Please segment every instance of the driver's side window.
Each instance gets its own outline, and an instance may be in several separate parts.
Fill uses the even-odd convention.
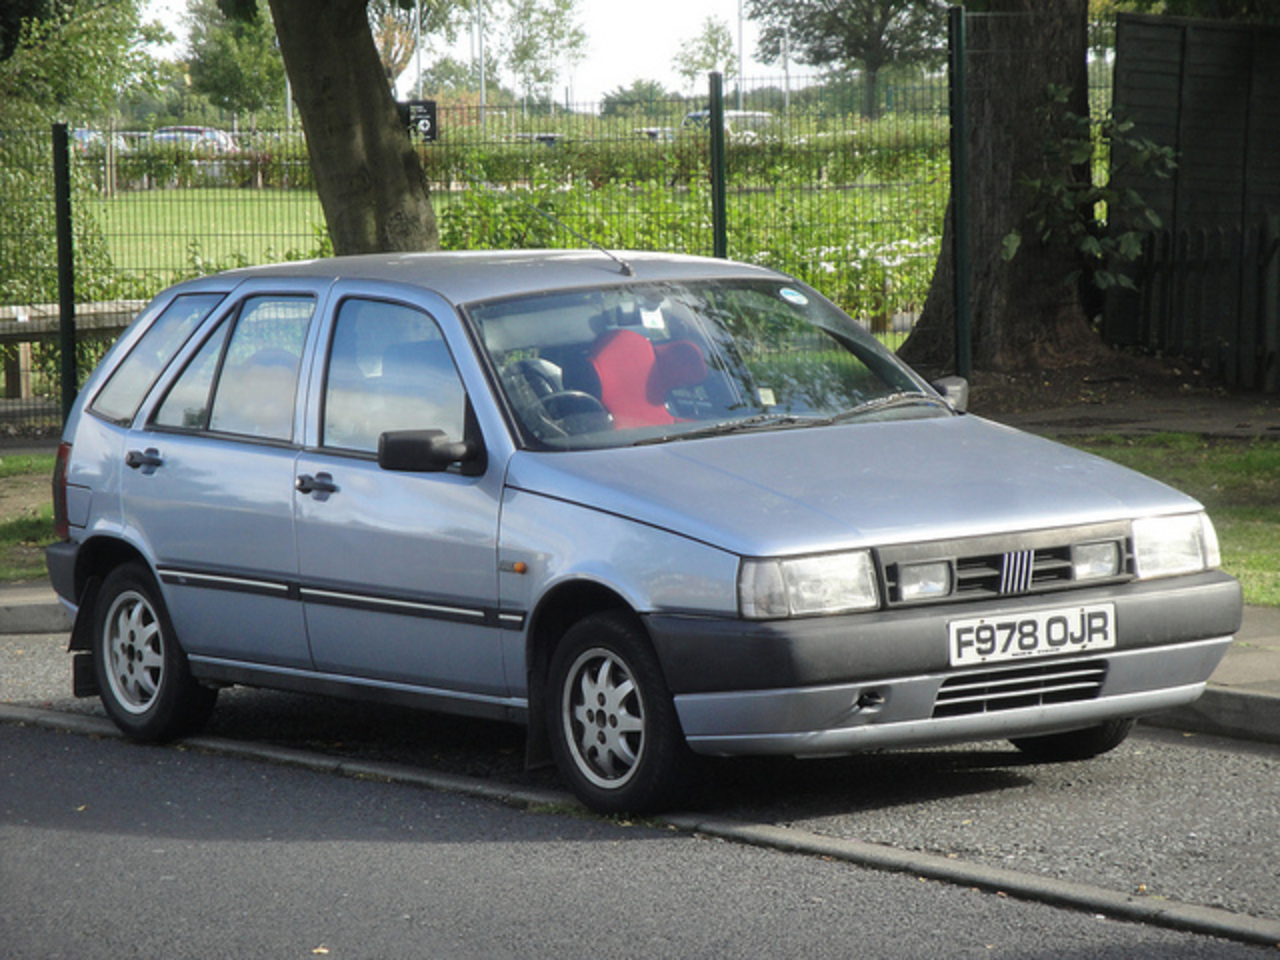
[[[322,445],[361,452],[377,452],[379,434],[393,429],[439,429],[452,439],[463,439],[466,396],[446,342],[434,320],[424,312],[399,303],[352,298],[340,305],[333,332],[325,383]]]

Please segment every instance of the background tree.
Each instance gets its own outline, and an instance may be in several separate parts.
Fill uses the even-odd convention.
[[[1186,17],[1217,19],[1257,23],[1280,23],[1280,5],[1274,0],[1130,0],[1122,6],[1136,11]]]
[[[216,0],[190,0],[186,21],[189,28],[188,51],[188,73],[193,91],[204,96],[216,107],[236,115],[251,115],[283,103],[285,95],[285,74],[266,0],[256,0],[256,16],[251,20],[233,20],[226,17],[218,7]]]
[[[369,0],[369,16],[372,33],[389,82],[394,83],[414,61],[419,34],[428,39],[436,38],[452,43],[456,38],[459,28],[473,8],[473,0],[428,0],[420,4],[413,0]],[[421,78],[415,78],[414,89],[421,89]],[[420,13],[422,18],[421,31],[417,21]]]
[[[100,121],[112,115],[120,92],[134,87],[158,85],[158,66],[145,47],[168,36],[159,26],[141,21],[139,0],[47,0],[15,0],[0,11],[0,125],[16,126],[52,120],[79,122]]]
[[[389,0],[369,0],[369,16],[372,33],[388,82],[393,83],[408,67],[414,56],[417,42],[416,9],[407,9]]]
[[[974,367],[993,370],[1017,370],[1064,363],[1088,363],[1102,347],[1088,324],[1077,284],[1070,280],[1080,267],[1072,252],[1028,227],[1039,198],[1034,183],[1087,183],[1090,168],[1060,146],[1077,129],[1068,116],[1088,117],[1086,52],[1087,54],[1088,0],[989,0],[982,9],[994,15],[968,18],[968,116],[972,345]],[[938,262],[921,318],[899,355],[924,367],[946,367],[954,357],[953,218],[949,208]],[[1015,252],[1010,249],[1009,237],[1022,236]]]
[[[666,89],[658,81],[637,79],[628,87],[619,86],[603,96],[600,113],[602,117],[621,116],[650,117],[662,115],[670,110],[670,101],[677,99],[677,95]]]
[[[730,27],[726,21],[715,17],[708,17],[703,23],[700,33],[695,37],[682,43],[673,61],[673,66],[689,88],[693,88],[703,77],[712,72],[720,72],[726,80],[734,78],[737,73],[736,51]]]
[[[759,56],[765,63],[776,63],[786,54],[801,63],[849,70],[862,69],[865,80],[863,115],[873,119],[878,113],[877,77],[885,66],[939,62],[945,52],[946,5],[939,0],[752,0],[747,0],[747,15],[762,24],[759,42]]]
[[[556,80],[581,61],[585,52],[586,34],[576,20],[577,0],[508,0],[507,30],[503,50],[505,63],[516,77],[519,89],[526,98],[536,101],[553,102]]]
[[[281,52],[306,137],[311,165],[335,254],[437,249],[439,242],[436,222],[422,165],[403,126],[370,28],[367,0],[269,0]],[[256,0],[217,0],[223,11],[238,19],[254,20],[257,16]]]

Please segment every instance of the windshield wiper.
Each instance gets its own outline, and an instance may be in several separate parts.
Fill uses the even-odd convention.
[[[640,446],[680,440],[697,439],[755,430],[763,430],[781,427],[788,428],[818,425],[828,422],[823,418],[804,417],[793,414],[774,414],[766,413],[742,419],[722,421],[689,431],[665,434],[636,441],[634,446]]]
[[[869,399],[826,420],[829,424],[855,418],[864,415],[905,406],[926,405],[936,407],[946,407],[945,403],[937,398],[922,393],[902,391]]]

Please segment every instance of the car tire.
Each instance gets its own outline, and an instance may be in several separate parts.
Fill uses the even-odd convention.
[[[1048,735],[1011,739],[1011,743],[1021,751],[1037,761],[1056,762],[1086,760],[1110,751],[1121,744],[1129,735],[1135,724],[1133,717],[1110,721],[1083,729]]]
[[[143,565],[131,563],[114,568],[103,582],[95,608],[93,643],[94,669],[101,701],[109,717],[129,738],[142,742],[155,742],[179,738],[197,732],[207,720],[216,702],[217,690],[199,685],[193,678],[152,575]]]
[[[693,756],[686,743],[660,665],[644,631],[632,617],[617,611],[589,615],[567,630],[551,660],[547,700],[550,741],[557,766],[577,797],[590,809],[604,814],[653,812],[677,802],[689,785]]]

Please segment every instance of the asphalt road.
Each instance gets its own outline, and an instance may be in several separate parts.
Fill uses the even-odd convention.
[[[1280,923],[1280,748],[1140,728],[1120,750],[1085,764],[1030,765],[1005,744],[888,753],[828,761],[730,761],[713,763],[696,808],[683,822],[714,833],[713,822],[737,824],[725,835],[843,857],[862,863],[902,856],[891,868],[936,878],[955,865],[959,887],[911,881],[939,895],[938,908],[945,918],[951,893],[977,886],[1082,905],[1080,900],[1056,896],[1054,884],[1099,891],[1103,905],[1122,901],[1153,912],[1209,907],[1248,933],[1254,917],[1267,937]],[[271,745],[318,755],[476,779],[494,787],[562,798],[554,772],[523,770],[523,735],[517,727],[288,695],[235,689],[224,692],[207,732],[222,744]],[[68,697],[68,666],[62,637],[0,637],[0,701],[68,714],[102,715],[97,703]],[[102,740],[86,740],[88,755],[104,754],[93,768],[106,775],[126,758],[147,757],[158,763],[194,763],[192,749],[145,749]],[[283,767],[251,765],[266,799],[284,783],[305,775],[341,792],[390,786],[303,774]],[[5,904],[11,818],[7,810],[10,760],[3,759],[0,800],[5,826],[0,872],[0,918],[23,916]],[[887,956],[965,955],[889,939]],[[687,930],[674,954],[715,954],[715,946]],[[1047,954],[1033,942],[995,945],[1013,955]],[[899,917],[893,904],[874,903],[868,916]],[[418,791],[419,802],[476,804]],[[969,930],[960,914],[942,920],[940,929]],[[616,955],[652,955],[632,942]],[[726,846],[699,839],[689,849]],[[896,890],[900,876],[877,874]],[[809,860],[760,851],[767,858]],[[636,835],[623,830],[617,842],[630,842]],[[1014,886],[1030,877],[1029,894]],[[604,871],[605,891],[617,881]],[[683,879],[685,864],[668,867]],[[299,816],[309,820],[306,803],[298,805]],[[573,819],[611,830],[618,826]],[[516,812],[498,807],[504,820]]]
[[[0,939],[9,960],[248,957],[830,957],[1110,957],[1209,958],[1262,956],[1264,949],[1131,924],[809,856],[792,855],[660,828],[527,809],[398,784],[337,777],[186,749],[152,748],[5,723],[0,730]]]

